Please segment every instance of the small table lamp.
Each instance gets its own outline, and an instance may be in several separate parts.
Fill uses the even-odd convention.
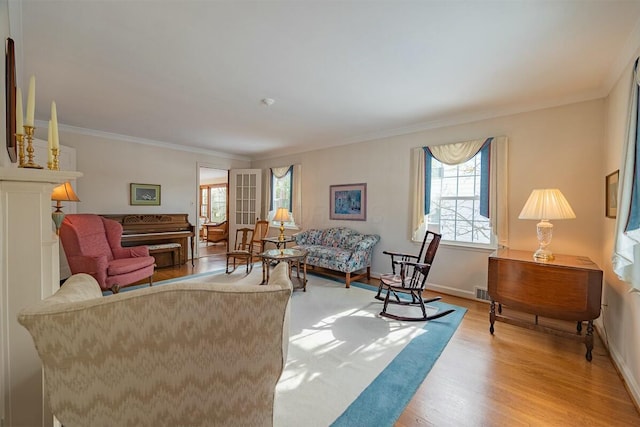
[[[280,226],[279,228],[280,232],[279,237],[279,241],[281,245],[284,241],[285,237],[284,232],[284,222],[289,222],[289,212],[287,208],[282,208],[282,207],[277,209],[276,213],[273,219],[275,221],[280,221]],[[281,247],[281,253],[283,253],[282,245]]]
[[[71,201],[76,202],[80,201],[73,189],[69,181],[61,185],[54,188],[51,196],[51,200],[58,201],[54,207],[57,209],[52,213],[52,219],[55,224],[56,228],[56,233],[58,235],[61,224],[64,219],[65,215],[61,208],[62,208],[61,201]]]
[[[539,244],[539,248],[534,254],[534,260],[546,261],[553,260],[554,258],[552,252],[546,248],[550,243],[552,238],[553,226],[548,220],[563,219],[572,219],[576,218],[575,214],[568,202],[559,189],[534,189],[525,204],[519,216],[519,219],[533,219],[541,221],[537,225],[537,236]]]

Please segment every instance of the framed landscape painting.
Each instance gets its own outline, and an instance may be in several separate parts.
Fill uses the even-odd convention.
[[[130,183],[130,205],[152,205],[159,206],[161,199],[161,185]]]
[[[330,185],[330,220],[366,220],[366,183],[358,183],[360,184]]]

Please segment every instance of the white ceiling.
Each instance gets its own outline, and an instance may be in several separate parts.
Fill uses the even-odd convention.
[[[18,73],[25,98],[29,75],[36,75],[37,120],[48,121],[51,101],[56,100],[60,128],[122,135],[134,141],[167,143],[254,159],[342,144],[433,127],[605,96],[637,47],[640,36],[640,1],[517,0],[431,1],[301,0],[295,1],[23,0],[20,6],[13,2],[12,27],[22,31],[15,38],[23,61]],[[262,98],[273,98],[276,102],[269,107],[261,103]]]

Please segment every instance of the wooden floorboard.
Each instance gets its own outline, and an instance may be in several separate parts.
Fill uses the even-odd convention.
[[[426,426],[640,426],[640,415],[600,338],[596,337],[592,363],[585,360],[585,348],[582,343],[503,323],[496,323],[493,337],[489,332],[489,304],[442,294],[444,302],[467,308],[467,312],[460,326],[428,375],[396,423],[396,427]],[[206,256],[197,260],[194,268],[190,264],[158,269],[154,276],[154,282],[192,274],[225,269],[224,245],[209,245],[206,249],[200,248]],[[371,284],[377,284],[377,279],[371,279]]]

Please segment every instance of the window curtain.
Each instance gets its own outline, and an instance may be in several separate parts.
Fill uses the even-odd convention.
[[[428,173],[431,156],[444,163],[452,165],[465,162],[481,151],[483,172],[487,175],[481,178],[481,200],[481,213],[489,217],[493,233],[497,236],[498,245],[502,247],[508,247],[507,167],[507,138],[503,136],[455,143],[414,148],[412,152],[411,168],[412,184],[412,240],[421,240],[425,230],[424,215],[429,212],[430,186],[430,173]]]
[[[640,78],[638,71],[638,60],[636,60],[632,72],[631,90],[629,102],[626,136],[622,152],[622,158],[619,178],[618,199],[618,209],[615,227],[616,231],[614,239],[614,252],[612,258],[613,270],[620,279],[631,284],[632,290],[640,291],[640,172],[640,133],[638,128],[640,111],[639,104]]]
[[[272,180],[273,176],[280,178],[284,177],[291,169],[292,175],[291,198],[290,196],[291,204],[290,210],[291,214],[291,222],[295,223],[297,226],[301,226],[301,165],[299,164],[293,165],[270,168],[265,171],[264,188],[265,200],[264,206],[267,213],[267,218],[270,222],[275,214],[275,210],[272,205]]]
[[[270,191],[268,199],[270,204],[269,211],[274,211],[273,200],[271,196],[273,189],[273,185],[274,177],[280,179],[287,175],[287,173],[291,172],[291,181],[293,185],[294,178],[293,165],[283,167],[271,168],[271,172],[270,176],[269,185]],[[292,195],[293,189],[291,186],[289,197],[290,202],[293,203]],[[287,207],[291,212],[291,206],[284,206]]]

